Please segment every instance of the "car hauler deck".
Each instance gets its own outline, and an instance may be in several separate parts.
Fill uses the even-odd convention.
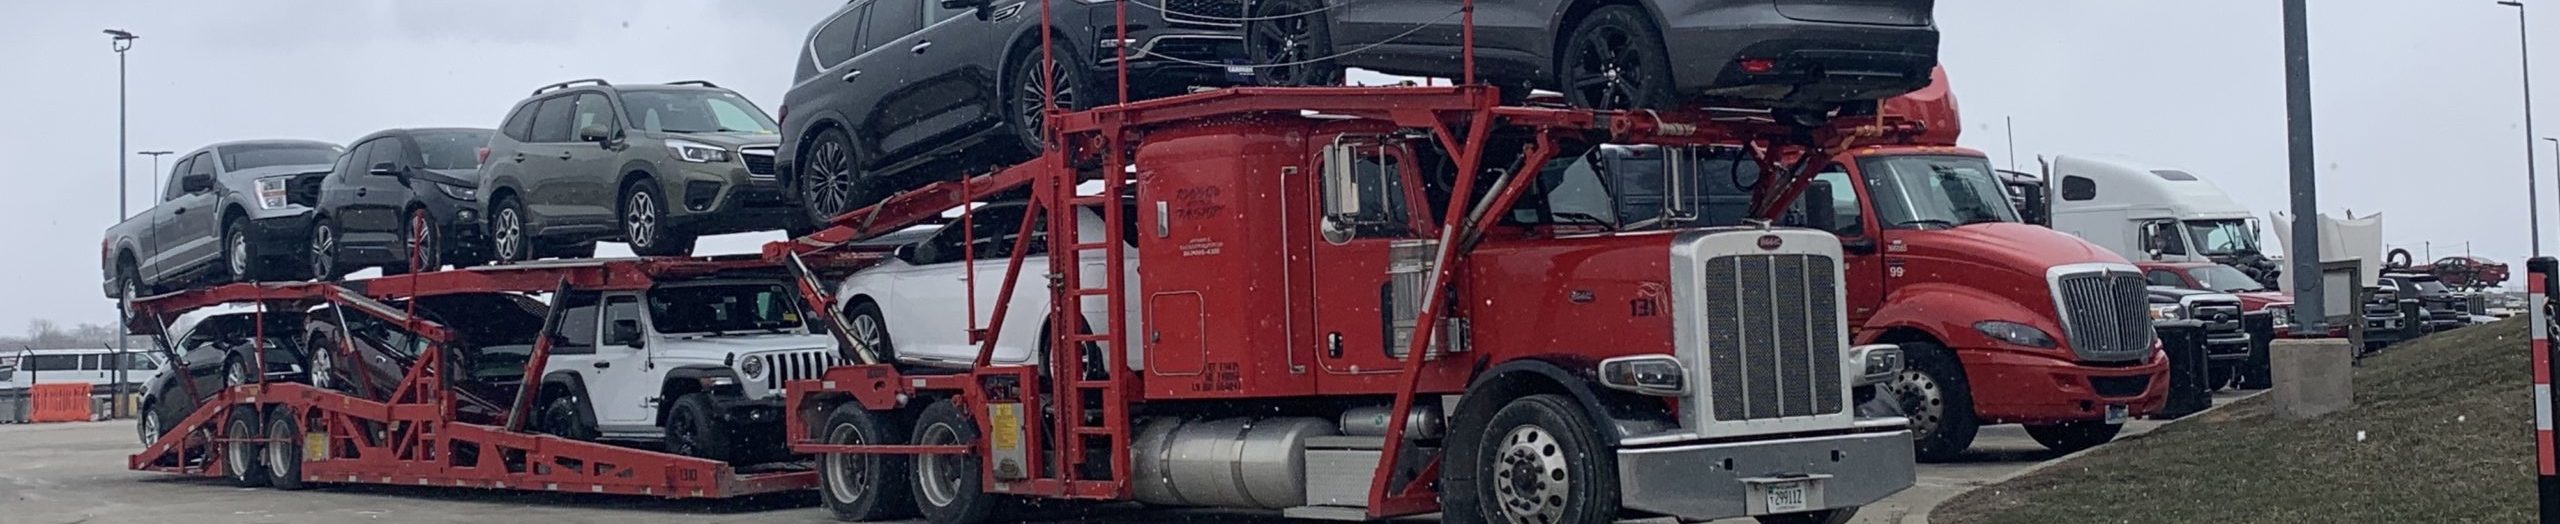
[[[521,385],[542,383],[556,336],[537,337],[510,398],[501,400],[495,418],[468,416],[463,396],[451,385],[472,373],[471,353],[453,354],[459,331],[474,327],[444,325],[380,301],[473,293],[552,294],[646,290],[657,284],[743,271],[773,273],[776,268],[760,260],[731,258],[570,261],[415,274],[343,283],[238,284],[152,297],[134,302],[135,333],[159,333],[160,322],[189,310],[225,303],[247,303],[278,311],[300,311],[318,305],[334,305],[339,312],[370,317],[424,341],[424,347],[385,398],[370,398],[308,384],[259,381],[217,392],[129,460],[130,469],[228,477],[242,484],[295,489],[313,483],[387,484],[623,494],[681,498],[717,498],[806,489],[815,485],[815,473],[796,467],[746,468],[722,461],[572,439],[528,430],[538,388]],[[559,321],[560,308],[551,308],[541,332],[550,334]],[[254,337],[301,335],[259,332]],[[344,348],[308,348],[312,351],[338,351]]]
[[[1625,112],[1501,106],[1490,87],[1233,89],[1060,115],[1059,149],[1029,164],[925,187],[839,217],[831,229],[766,249],[784,263],[986,198],[1029,192],[1029,202],[996,282],[943,282],[950,286],[1000,286],[988,315],[968,309],[975,363],[957,368],[901,364],[887,346],[827,313],[852,364],[787,386],[795,451],[819,455],[826,505],[847,521],[902,516],[908,502],[937,524],[981,522],[1005,499],[1073,499],[1279,510],[1293,517],[1363,520],[1438,512],[1451,522],[1605,522],[1626,514],[1830,522],[1912,483],[1912,447],[1900,416],[1866,416],[1873,383],[1900,372],[1893,346],[1849,346],[1839,243],[1821,231],[1760,226],[1621,231],[1590,225],[1583,207],[1625,194],[1601,181],[1530,175],[1608,142],[1693,146],[1755,142],[1816,153],[1855,133],[1880,134],[1884,121],[1799,130],[1754,117],[1700,112]],[[805,270],[802,293],[822,312],[849,302]],[[1000,343],[1045,347],[1025,366],[990,362]],[[1052,293],[1050,311],[1008,311],[1014,293]],[[1045,317],[1039,333],[1004,331],[1007,314]],[[1035,241],[1047,244],[1048,267],[1024,267]],[[1767,199],[1802,187],[1771,183]]]

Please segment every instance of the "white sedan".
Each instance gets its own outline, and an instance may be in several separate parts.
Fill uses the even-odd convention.
[[[979,347],[969,339],[969,330],[990,322],[1026,207],[1023,203],[999,203],[977,207],[966,228],[953,223],[922,241],[897,247],[892,259],[850,275],[836,290],[837,308],[853,335],[901,363],[936,367],[966,367],[974,363]],[[990,361],[996,364],[1029,365],[1037,349],[1046,347],[1050,293],[1046,233],[1035,228],[1016,291]],[[1129,333],[1141,333],[1134,231],[1124,235],[1125,266]],[[1101,252],[1085,252],[1082,277],[1088,288],[1102,288],[1106,265]],[[1102,221],[1089,209],[1079,211],[1079,237],[1086,242],[1102,241]],[[1107,321],[1108,302],[1100,296],[1083,299],[1083,322],[1090,326]],[[1133,347],[1130,370],[1141,368]],[[1099,352],[1098,347],[1088,353],[1088,361]]]

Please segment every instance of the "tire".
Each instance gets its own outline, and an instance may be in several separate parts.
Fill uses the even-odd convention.
[[[2051,425],[2029,425],[2025,429],[2033,439],[2050,450],[2066,454],[2083,450],[2110,442],[2122,429],[2122,424],[2106,424],[2095,420]]]
[[[262,269],[252,245],[248,242],[245,219],[232,218],[225,221],[223,227],[223,246],[221,259],[227,275],[235,282],[256,282],[262,274]]]
[[[732,461],[742,458],[737,452],[730,430],[717,421],[716,410],[705,393],[691,393],[683,396],[673,403],[664,421],[665,441],[669,453],[722,461]]]
[[[119,259],[118,266],[119,289],[123,299],[138,299],[148,295],[150,286],[143,281],[134,262],[129,259]]]
[[[278,405],[266,418],[265,435],[267,439],[264,465],[270,485],[281,490],[300,490],[306,487],[302,477],[303,436],[299,428],[299,419],[289,407]]]
[[[874,190],[863,169],[856,149],[847,133],[841,129],[831,127],[821,132],[812,140],[795,165],[795,193],[800,203],[804,221],[813,228],[826,227],[837,216],[876,204],[887,196]]]
[[[1613,5],[1596,9],[1583,18],[1567,38],[1558,62],[1556,85],[1573,107],[1605,109],[1670,109],[1678,103],[1666,48],[1658,28],[1640,7],[1628,5]]]
[[[421,208],[411,210],[404,233],[404,253],[402,259],[408,263],[404,269],[414,272],[430,272],[440,270],[444,264],[443,252],[446,248],[441,229],[427,210]]]
[[[982,485],[982,458],[974,454],[953,455],[920,455],[912,459],[912,493],[920,514],[932,524],[977,524],[985,521],[1004,500],[1002,496],[985,492]],[[944,399],[935,401],[921,412],[909,442],[925,445],[971,445],[979,438],[975,424],[954,400]]]
[[[343,276],[337,261],[338,229],[329,218],[316,219],[309,235],[308,253],[306,253],[310,279],[323,282],[334,281]]]
[[[1621,511],[1616,463],[1597,426],[1577,403],[1561,395],[1545,394],[1516,398],[1496,411],[1476,436],[1476,450],[1465,467],[1473,468],[1475,479],[1471,488],[1475,515],[1458,520],[1473,522],[1516,523],[1613,522]]]
[[[166,427],[156,409],[155,403],[146,402],[141,405],[136,422],[137,436],[143,446],[147,447],[156,442],[166,433]]]
[[[902,519],[915,516],[914,489],[910,481],[909,457],[900,455],[866,454],[827,454],[817,458],[821,482],[820,490],[824,505],[838,521],[853,522]],[[833,410],[819,436],[826,445],[891,445],[905,443],[906,429],[893,413],[872,412],[853,402],[844,402]]]
[[[1788,514],[1759,516],[1755,519],[1761,524],[1847,524],[1858,512],[1860,508],[1854,507]]]
[[[1004,117],[1020,151],[1030,156],[1036,156],[1048,150],[1045,103],[1054,102],[1056,106],[1072,112],[1088,108],[1100,94],[1091,88],[1072,46],[1060,45],[1055,47],[1054,61],[1061,66],[1045,79],[1040,67],[1047,63],[1035,47],[1018,48],[1010,60],[1006,72],[1007,82]],[[1056,80],[1054,99],[1044,95],[1043,80]]]
[[[224,366],[223,384],[225,390],[258,382],[259,375],[251,373],[250,366],[247,360],[234,353],[226,356]]]
[[[501,263],[517,263],[531,260],[534,254],[532,237],[527,216],[519,200],[510,195],[500,197],[491,205],[488,236],[492,245],[491,256],[493,261]]]
[[[2208,381],[2206,385],[2207,391],[2219,391],[2223,389],[2237,387],[2237,381],[2241,366],[2239,362],[2210,363],[2208,371]]]
[[[642,256],[686,256],[692,251],[696,238],[678,232],[668,223],[665,203],[653,181],[643,179],[627,184],[622,193],[617,217],[624,237],[635,254]]]
[[[1254,77],[1259,84],[1267,86],[1331,86],[1341,83],[1343,68],[1331,60],[1318,60],[1335,53],[1328,20],[1317,0],[1272,0],[1258,4],[1253,12],[1254,21],[1245,28],[1246,51],[1249,63],[1258,64]]]
[[[1954,459],[1970,447],[1980,428],[1966,376],[1953,353],[1933,343],[1913,342],[1902,344],[1908,360],[1905,372],[1893,385],[1896,397],[1909,420],[1915,441],[1915,454],[1921,462],[1942,462]]]
[[[885,317],[880,307],[870,300],[857,300],[854,304],[847,308],[843,315],[850,330],[850,334],[857,340],[869,343],[883,362],[894,363],[898,362],[896,349],[890,334],[886,330]]]
[[[546,402],[539,416],[537,426],[542,432],[563,438],[580,441],[594,441],[598,439],[599,433],[591,421],[591,417],[579,396],[573,393],[558,396]]]
[[[255,440],[266,436],[259,423],[256,408],[236,407],[230,411],[222,436],[223,462],[226,476],[235,484],[242,487],[256,487],[265,486],[268,480],[263,467],[263,447]]]

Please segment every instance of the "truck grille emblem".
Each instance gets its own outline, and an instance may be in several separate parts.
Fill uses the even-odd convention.
[[[1757,244],[1760,249],[1767,250],[1774,250],[1778,249],[1784,245],[1784,241],[1782,237],[1775,235],[1765,235],[1758,238]]]

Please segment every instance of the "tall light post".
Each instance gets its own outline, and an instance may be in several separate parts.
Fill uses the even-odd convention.
[[[2529,220],[2533,221],[2530,231],[2533,236],[2531,243],[2533,256],[2542,255],[2539,215],[2538,183],[2533,180],[2538,174],[2533,151],[2533,141],[2536,136],[2533,120],[2533,102],[2532,75],[2530,66],[2529,27],[2527,23],[2527,9],[2521,0],[2500,0],[2498,4],[2515,8],[2518,15],[2519,33],[2519,48],[2523,95],[2524,122],[2525,130],[2529,197],[2534,199],[2530,207]]]
[[[2307,7],[2307,0],[2283,0],[2283,32],[2286,86],[2290,201],[2294,218],[2292,244],[2285,249],[2292,265],[2288,271],[2293,275],[2295,328],[2296,333],[2327,333],[2328,311],[2324,310],[2322,260],[2319,245],[2314,128],[2311,94]]]
[[[111,37],[111,49],[116,53],[118,61],[118,205],[120,221],[129,218],[129,176],[127,169],[126,52],[131,49],[138,36],[120,29],[107,29],[102,32]],[[127,338],[121,331],[129,322],[131,296],[119,296],[119,321],[114,370],[116,383],[111,391],[114,402],[109,411],[119,417],[127,415],[125,409],[128,384],[124,375],[129,353]],[[155,166],[158,157],[154,154]],[[133,286],[125,286],[129,291]]]

